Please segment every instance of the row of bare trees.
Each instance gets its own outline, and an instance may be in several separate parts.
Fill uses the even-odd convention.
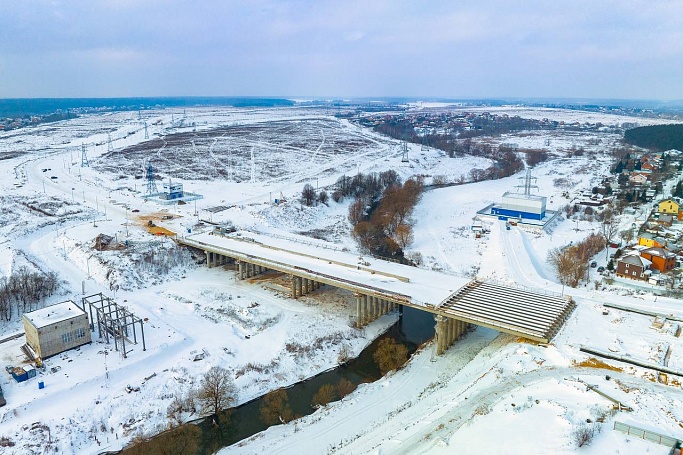
[[[21,267],[15,273],[8,277],[0,277],[0,318],[6,321],[10,321],[15,315],[19,316],[26,312],[37,309],[44,299],[52,295],[57,291],[59,284],[57,274],[54,272],[45,273],[39,272],[31,272],[27,267]]]
[[[421,180],[410,179],[402,185],[398,184],[387,187],[378,203],[363,197],[358,198],[349,206],[349,220],[353,226],[352,234],[362,249],[379,256],[399,258],[403,257],[403,250],[412,243],[413,239],[412,227],[413,223],[410,216],[422,193],[424,186]]]
[[[582,241],[572,245],[562,248],[556,248],[550,251],[548,261],[554,269],[558,278],[562,284],[572,287],[577,287],[581,280],[586,276],[589,265],[589,259],[605,248],[605,237],[601,234],[592,233]]]

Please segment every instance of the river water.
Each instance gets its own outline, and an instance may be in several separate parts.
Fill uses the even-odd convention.
[[[362,383],[373,382],[381,378],[382,374],[372,358],[377,349],[379,342],[385,338],[392,338],[407,347],[409,354],[413,354],[419,346],[433,337],[435,321],[432,314],[404,306],[399,320],[384,334],[379,337],[366,347],[357,358],[351,360],[345,364],[293,385],[286,389],[289,405],[295,415],[302,416],[312,414],[315,410],[311,403],[313,396],[324,385],[328,384],[336,386],[342,379],[346,379],[356,386]],[[267,429],[270,425],[263,423],[261,419],[260,408],[263,402],[263,396],[231,409],[228,416],[221,415],[217,418],[208,418],[198,423],[197,426],[200,430],[198,455],[208,455]],[[121,453],[127,454],[127,450]]]

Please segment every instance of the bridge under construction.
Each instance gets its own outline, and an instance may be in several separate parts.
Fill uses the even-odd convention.
[[[575,306],[571,297],[525,290],[503,284],[477,280],[470,280],[432,271],[372,258],[359,257],[351,253],[324,243],[302,242],[245,231],[227,232],[218,228],[211,232],[195,234],[176,238],[178,243],[201,250],[205,253],[208,267],[233,264],[239,279],[246,279],[271,270],[277,271],[291,276],[291,297],[298,298],[326,284],[353,292],[356,299],[356,326],[361,327],[389,312],[397,310],[401,304],[435,314],[437,353],[441,354],[473,324],[487,327],[542,343],[548,343],[561,327]]]

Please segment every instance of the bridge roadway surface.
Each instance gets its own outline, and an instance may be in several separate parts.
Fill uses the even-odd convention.
[[[208,232],[176,237],[178,243],[241,261],[348,290],[357,294],[375,297],[472,324],[480,325],[545,343],[549,341],[575,306],[568,296],[549,295],[499,284],[467,279],[369,257],[360,257],[320,241],[311,240],[304,243],[247,231],[240,231],[229,234]]]

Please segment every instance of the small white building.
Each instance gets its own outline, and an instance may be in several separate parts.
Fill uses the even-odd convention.
[[[183,185],[182,183],[174,183],[169,180],[169,181],[162,184],[163,190],[161,198],[169,200],[183,198],[184,194]]]
[[[23,321],[27,343],[40,358],[46,358],[91,342],[91,334],[89,327],[88,314],[72,301],[68,300],[42,309],[24,314]]]

